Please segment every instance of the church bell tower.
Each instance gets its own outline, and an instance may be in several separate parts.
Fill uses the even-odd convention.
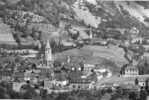
[[[45,50],[45,62],[46,66],[50,68],[51,67],[53,67],[53,62],[52,55],[52,51],[49,40],[47,40]]]

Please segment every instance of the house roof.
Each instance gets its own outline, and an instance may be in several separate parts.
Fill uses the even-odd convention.
[[[124,69],[127,70],[138,70],[137,66],[132,64],[130,64]]]
[[[125,70],[137,70],[139,69],[135,66],[134,66],[131,65],[127,66]]]
[[[3,76],[10,76],[14,73],[11,71],[0,71],[0,75]]]
[[[68,76],[69,76],[70,79],[76,79],[81,78],[82,74],[82,72],[78,71],[72,71],[74,72],[70,72]]]
[[[55,75],[55,79],[59,81],[63,81],[67,79],[67,75],[64,73],[56,73]]]

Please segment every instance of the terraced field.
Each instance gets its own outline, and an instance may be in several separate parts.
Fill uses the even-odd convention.
[[[10,27],[2,22],[1,20],[0,23],[0,44],[6,44],[13,45],[17,45],[17,44],[14,38],[13,37]]]

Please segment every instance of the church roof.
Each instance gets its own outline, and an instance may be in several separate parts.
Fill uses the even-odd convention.
[[[47,40],[46,44],[46,48],[51,48],[49,40]]]
[[[128,65],[125,70],[129,70],[133,69],[138,70],[138,68],[137,67],[132,65]]]

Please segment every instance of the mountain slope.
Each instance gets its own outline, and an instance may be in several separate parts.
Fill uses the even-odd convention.
[[[33,28],[44,33],[46,33],[41,30],[43,26],[34,25],[32,28],[27,28],[31,25],[35,23],[36,24],[41,24],[41,23],[54,25],[51,28],[55,27],[57,29],[52,31],[56,32],[55,31],[60,33],[58,34],[63,35],[60,32],[65,31],[67,31],[64,26],[71,25],[83,26],[87,28],[88,28],[88,26],[98,29],[103,32],[103,29],[105,34],[108,27],[109,28],[114,28],[112,29],[118,28],[125,29],[129,29],[133,27],[137,27],[140,31],[140,33],[145,30],[148,26],[148,22],[145,20],[149,17],[148,10],[149,9],[146,9],[141,5],[136,2],[121,2],[107,1],[85,0],[46,0],[42,1],[38,0],[17,0],[16,2],[12,2],[8,0],[5,2],[3,1],[1,8],[1,12],[0,14],[6,24],[11,25],[11,27],[20,32],[18,37],[26,37],[26,35],[31,35],[34,33],[32,29]],[[43,29],[48,31],[50,29],[49,28],[46,24]],[[62,21],[66,21],[65,22],[61,28],[60,24]],[[80,29],[76,30],[80,32]],[[3,10],[3,9],[7,9],[8,10]],[[33,39],[35,38],[32,35]],[[44,34],[47,35],[49,34]]]

